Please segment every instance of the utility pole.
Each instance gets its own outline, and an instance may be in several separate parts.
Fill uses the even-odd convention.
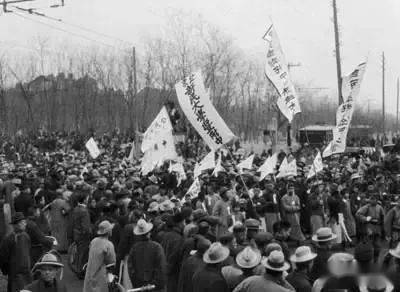
[[[338,91],[338,99],[339,105],[343,102],[342,91],[342,78],[341,65],[340,46],[339,33],[338,24],[337,11],[336,0],[332,0],[333,12],[334,29],[335,41],[335,49],[336,61],[337,71]]]
[[[385,135],[385,55],[383,51],[382,56],[382,134]]]
[[[397,99],[396,116],[396,132],[398,131],[399,115],[399,92],[400,90],[399,77],[397,79]]]

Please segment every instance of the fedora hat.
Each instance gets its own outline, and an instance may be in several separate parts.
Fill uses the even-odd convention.
[[[390,255],[391,255],[396,258],[400,259],[400,244],[399,242],[395,249],[390,249],[389,251]]]
[[[159,210],[159,204],[157,202],[153,201],[154,202],[151,202],[149,206],[147,211],[150,212],[158,212]]]
[[[238,254],[236,258],[236,262],[239,267],[246,269],[251,269],[255,267],[260,263],[261,259],[261,254],[259,251],[252,248],[248,246],[240,252]]]
[[[100,223],[99,222],[98,228],[97,235],[103,235],[108,233],[111,232],[114,226],[114,224],[111,224],[109,221],[105,220]]]
[[[315,232],[317,233],[312,236],[312,240],[318,242],[324,242],[332,240],[336,238],[338,236],[332,232],[331,228],[327,227],[321,227]]]
[[[229,257],[230,252],[228,248],[223,246],[220,242],[215,242],[217,243],[212,243],[208,249],[204,254],[203,257],[203,261],[208,264],[216,264],[222,262]]]
[[[275,250],[270,253],[268,257],[264,258],[261,262],[263,266],[267,269],[275,271],[286,271],[290,268],[290,264],[285,261],[283,252]]]
[[[21,221],[26,219],[23,213],[21,212],[17,212],[13,215],[15,216],[12,216],[11,224],[16,224],[20,222]]]
[[[50,252],[45,253],[34,266],[33,269],[34,270],[41,267],[42,266],[50,266],[62,268],[64,266],[61,261],[61,259],[59,255],[54,253],[54,251],[50,251]]]
[[[171,211],[172,211],[175,205],[170,200],[166,200],[160,204],[159,207],[160,211],[164,212]]]
[[[295,263],[299,263],[311,261],[317,257],[317,254],[312,252],[310,247],[308,246],[301,246],[297,248],[295,252],[290,258],[291,261]]]
[[[134,231],[133,231],[135,235],[144,235],[148,233],[152,230],[153,226],[153,224],[151,223],[147,223],[144,219],[140,219],[137,223],[137,224],[134,229]]]
[[[336,276],[351,275],[356,273],[357,271],[357,262],[352,254],[346,253],[334,253],[328,260],[328,269],[330,273]]]

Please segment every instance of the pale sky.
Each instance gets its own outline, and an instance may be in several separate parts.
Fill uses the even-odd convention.
[[[66,7],[54,9],[46,8],[49,3],[55,3],[59,0],[38,0],[33,4],[19,5],[25,7],[41,7],[40,11],[70,23],[120,38],[134,44],[140,49],[141,42],[146,35],[158,35],[165,21],[165,15],[172,11],[183,11],[194,15],[201,14],[203,18],[219,27],[223,32],[232,37],[237,45],[250,55],[263,56],[265,52],[265,44],[262,37],[272,20],[278,33],[287,61],[301,63],[301,67],[291,68],[294,81],[304,84],[311,83],[313,87],[329,87],[325,93],[335,100],[334,92],[337,84],[334,51],[334,43],[331,0],[141,0],[65,0]],[[368,99],[374,99],[370,107],[381,108],[381,55],[384,50],[387,59],[386,84],[386,112],[395,113],[396,107],[396,79],[400,74],[400,0],[337,0],[341,32],[342,74],[349,73],[357,64],[368,58],[367,70],[358,99],[360,106],[366,106]],[[29,47],[29,41],[39,35],[54,39],[78,44],[93,45],[88,41],[11,14],[0,14],[0,46],[11,47],[12,44]],[[68,26],[37,17],[29,16],[36,19],[101,42],[113,44],[112,40]]]

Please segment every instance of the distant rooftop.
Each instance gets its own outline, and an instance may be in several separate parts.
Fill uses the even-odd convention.
[[[300,131],[330,131],[334,129],[336,127],[333,125],[309,125],[305,127],[300,129]]]

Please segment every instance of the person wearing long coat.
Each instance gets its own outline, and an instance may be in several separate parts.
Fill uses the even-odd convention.
[[[226,193],[226,189],[219,195],[221,196],[221,200],[220,200],[215,203],[212,215],[217,217],[220,219],[220,223],[217,227],[217,235],[216,233],[217,238],[218,238],[228,231],[228,221],[230,220],[231,212],[231,206],[228,198]]]
[[[99,228],[97,233],[99,236],[93,239],[90,244],[89,254],[89,258],[86,271],[84,282],[83,292],[109,292],[107,277],[107,269],[111,268],[115,265],[116,259],[115,251],[112,242],[107,239],[111,234],[113,226],[110,222],[104,221],[99,224]]]
[[[69,204],[63,199],[60,193],[57,198],[49,205],[50,211],[50,227],[52,235],[57,239],[58,244],[56,247],[57,251],[64,252],[68,250],[67,229],[67,215],[70,210]]]
[[[305,238],[301,230],[300,223],[300,200],[298,196],[294,194],[294,189],[293,185],[288,185],[288,193],[282,197],[281,201],[283,210],[285,214],[285,219],[290,223],[291,227],[291,233],[290,235],[292,239],[299,241],[304,241]]]
[[[13,216],[12,223],[15,230],[3,239],[0,245],[0,267],[3,274],[8,276],[7,292],[18,292],[24,288],[24,287],[32,282],[31,267],[31,258],[30,254],[31,246],[31,241],[29,235],[25,232],[26,226],[25,218],[22,213],[18,212]]]

